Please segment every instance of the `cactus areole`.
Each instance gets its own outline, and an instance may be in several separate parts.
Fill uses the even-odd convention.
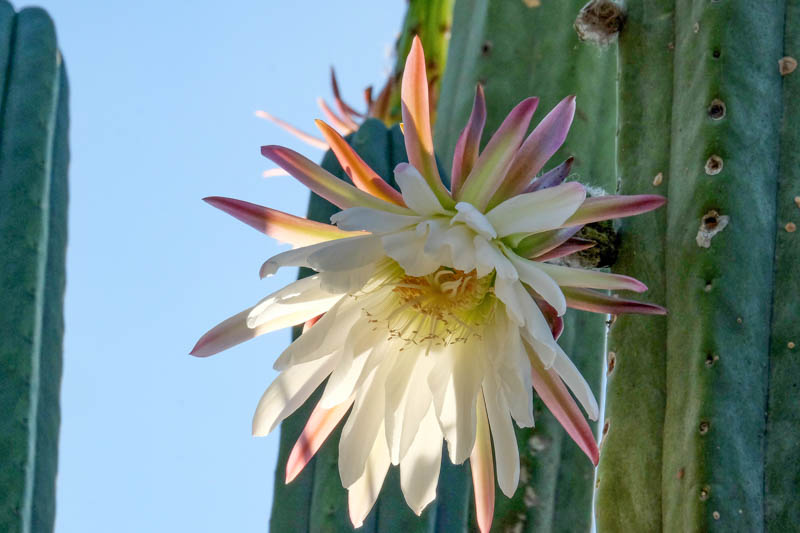
[[[191,352],[203,358],[275,329],[306,323],[305,332],[278,357],[274,367],[282,372],[264,393],[253,419],[253,434],[264,436],[305,402],[327,377],[323,393],[287,462],[287,482],[296,476],[342,419],[346,417],[339,445],[339,474],[348,491],[350,520],[358,528],[372,508],[391,464],[399,465],[402,491],[409,506],[418,514],[435,498],[444,438],[454,464],[470,459],[478,526],[485,533],[491,528],[495,481],[506,495],[513,494],[519,482],[519,459],[513,424],[533,426],[532,396],[534,390],[595,465],[599,457],[596,442],[578,402],[592,420],[598,416],[598,406],[591,388],[556,341],[564,327],[562,317],[568,307],[603,313],[664,313],[661,307],[607,296],[603,290],[645,291],[644,284],[627,276],[559,265],[552,261],[582,249],[572,237],[587,223],[646,212],[661,206],[665,199],[656,195],[587,197],[584,185],[562,181],[567,174],[558,168],[539,176],[546,162],[564,141],[575,112],[575,97],[565,97],[526,138],[526,131],[539,99],[530,97],[515,107],[481,152],[479,146],[487,112],[482,89],[477,87],[473,110],[456,146],[449,189],[444,185],[434,155],[424,54],[419,40],[415,39],[406,62],[402,84],[402,110],[407,161],[393,169],[399,192],[373,171],[331,127],[318,121],[321,132],[355,186],[338,179],[300,154],[279,146],[264,146],[261,153],[342,211],[330,218],[334,225],[314,222],[242,201],[217,197],[205,201],[294,248],[268,259],[261,268],[262,277],[274,274],[279,268],[297,266],[313,269],[316,274],[291,284],[205,333]]]

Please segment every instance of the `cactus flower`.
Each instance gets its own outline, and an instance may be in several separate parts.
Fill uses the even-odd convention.
[[[349,492],[349,511],[353,526],[360,527],[376,499],[390,465],[399,465],[402,491],[409,506],[418,515],[435,497],[444,440],[453,463],[471,460],[478,524],[482,532],[489,532],[494,504],[495,474],[501,491],[512,496],[519,482],[520,464],[513,423],[525,428],[533,425],[533,389],[595,465],[599,451],[579,404],[591,420],[598,417],[598,404],[588,384],[556,340],[562,329],[562,316],[568,307],[603,313],[664,313],[661,307],[608,296],[606,290],[646,291],[643,283],[627,276],[560,265],[551,261],[586,246],[573,236],[586,223],[646,212],[663,204],[662,196],[606,196],[588,199],[581,183],[563,181],[569,171],[569,161],[536,178],[543,166],[564,141],[576,109],[574,96],[563,99],[526,138],[526,131],[539,100],[529,97],[514,108],[482,151],[478,151],[486,114],[483,92],[478,86],[471,116],[457,143],[449,190],[440,177],[433,150],[425,64],[421,43],[416,39],[408,56],[402,82],[402,111],[408,162],[394,168],[399,193],[368,167],[333,128],[318,120],[322,135],[355,185],[341,181],[298,153],[280,146],[264,146],[262,153],[316,193],[342,209],[327,225],[237,200],[215,197],[206,201],[294,248],[268,259],[260,269],[263,278],[284,267],[309,267],[317,273],[286,286],[204,334],[191,353],[206,357],[263,333],[306,322],[303,333],[275,360],[280,374],[261,397],[253,421],[253,434],[266,435],[295,410],[327,379],[324,391],[287,463],[287,482],[296,476],[335,427],[346,417],[339,445],[339,468],[342,484]]]

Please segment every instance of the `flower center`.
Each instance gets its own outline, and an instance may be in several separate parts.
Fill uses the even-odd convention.
[[[484,324],[490,319],[495,307],[495,298],[492,287],[493,275],[478,278],[475,271],[467,272],[446,267],[442,267],[433,273],[419,277],[406,275],[402,270],[382,283],[383,297],[364,311],[370,322],[374,324],[383,324],[387,327],[390,338],[397,338],[413,344],[427,344],[429,349],[434,346],[444,346],[458,342],[466,342],[472,338],[481,338]]]

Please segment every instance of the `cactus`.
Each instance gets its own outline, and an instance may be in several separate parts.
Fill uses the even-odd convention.
[[[797,3],[651,1],[629,4],[628,19],[620,34],[618,166],[622,193],[658,191],[669,196],[668,210],[625,221],[621,232],[620,269],[643,278],[657,295],[664,294],[670,313],[666,319],[641,320],[623,316],[612,326],[608,345],[615,365],[608,381],[606,427],[598,473],[597,516],[598,531],[790,531],[797,523],[796,489],[799,470],[793,451],[800,424],[795,408],[797,372],[793,335],[799,309],[794,296],[799,284],[792,271],[800,250],[792,221],[799,218],[793,197],[798,194],[796,105],[789,103],[797,92],[797,80],[788,75],[782,79],[778,61],[785,55],[798,54]]]
[[[62,311],[66,234],[68,93],[66,75],[57,47],[54,26],[46,12],[38,8],[25,9],[16,14],[8,2],[0,2],[0,87],[4,88],[0,100],[0,243],[2,247],[3,268],[0,274],[0,356],[0,405],[4,414],[0,421],[0,447],[3,465],[0,476],[0,530],[12,532],[51,531],[54,523],[58,433],[60,421],[59,402],[63,324]]]
[[[542,117],[562,98],[571,93],[577,95],[578,111],[566,143],[553,160],[574,156],[572,179],[612,192],[616,185],[613,157],[615,126],[614,66],[615,44],[600,48],[579,41],[571,25],[584,2],[494,2],[486,0],[459,0],[455,7],[448,65],[443,82],[435,140],[437,151],[445,161],[452,155],[457,138],[470,113],[475,84],[484,84],[488,111],[485,139],[496,129],[511,106],[528,96],[539,96],[538,112]],[[512,499],[497,497],[493,531],[588,531],[590,527],[594,469],[537,398],[535,405],[536,428],[517,430],[523,472],[520,486]],[[601,391],[601,380],[605,327],[603,316],[570,310],[565,320],[567,329],[560,341],[599,395]],[[474,529],[476,521],[472,518],[468,523]]]

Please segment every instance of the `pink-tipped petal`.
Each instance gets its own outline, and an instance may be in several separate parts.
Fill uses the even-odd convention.
[[[269,331],[269,324],[262,327],[250,328],[247,325],[247,319],[250,313],[253,308],[251,307],[231,317],[217,325],[202,336],[197,342],[190,352],[190,354],[196,357],[207,357],[244,342]]]
[[[571,95],[563,100],[540,122],[518,150],[500,186],[495,193],[489,205],[493,206],[523,191],[548,160],[561,146],[565,140],[573,119],[575,111],[575,96]]]
[[[492,196],[501,184],[511,163],[521,144],[538,103],[538,98],[531,97],[522,101],[512,110],[492,137],[478,158],[472,170],[465,180],[457,199],[471,204],[483,211]]]
[[[481,533],[490,533],[493,518],[495,499],[494,461],[493,457],[488,419],[483,395],[480,391],[477,400],[477,415],[476,438],[473,450],[470,456],[470,467],[472,474],[475,502],[476,517]]]
[[[563,225],[567,226],[583,224],[611,219],[621,218],[636,215],[657,209],[666,203],[666,198],[661,195],[632,195],[626,196],[611,195],[589,198],[577,210]]]
[[[637,279],[627,276],[594,270],[562,266],[537,261],[537,266],[557,282],[559,286],[609,290],[630,290],[636,292],[643,292],[647,290],[647,286]]]
[[[556,229],[529,235],[521,240],[513,250],[522,257],[533,258],[546,253],[558,247],[574,236],[583,226],[579,225],[570,227]]]
[[[320,109],[328,120],[330,122],[335,126],[342,135],[346,135],[358,129],[358,125],[347,117],[347,118],[340,117],[330,109],[324,99],[318,97],[317,102]]]
[[[569,157],[568,159],[556,167],[546,172],[541,176],[529,184],[522,192],[530,192],[559,185],[568,177],[571,170],[572,165],[574,161],[574,157]]]
[[[344,170],[357,188],[385,201],[401,206],[405,206],[402,195],[387,183],[364,162],[362,158],[358,155],[341,135],[320,119],[315,122]]]
[[[592,462],[596,466],[599,460],[599,452],[592,431],[583,414],[557,373],[552,369],[546,369],[540,359],[529,347],[528,353],[531,364],[533,387],[543,402],[571,437]]]
[[[466,178],[472,170],[479,155],[480,143],[486,119],[486,105],[483,87],[478,83],[471,115],[467,123],[460,135],[455,148],[451,176],[451,192],[454,197],[458,197],[461,186]]]
[[[337,79],[334,68],[332,66],[330,71],[331,75],[331,84],[332,90],[337,107],[343,115],[349,115],[361,118],[365,116],[363,113],[357,111],[349,105],[342,99]],[[371,95],[367,100],[368,106],[371,101]],[[370,95],[371,93],[371,87],[368,88]]]
[[[255,204],[235,199],[223,197],[206,197],[204,201],[236,218],[257,230],[281,242],[290,244],[294,247],[301,247],[331,240],[355,236],[364,232],[344,232],[335,226],[314,221],[292,215]]]
[[[577,238],[571,238],[557,247],[545,253],[535,257],[536,261],[546,261],[563,257],[594,247],[597,244],[593,241]]]
[[[349,410],[355,399],[352,395],[347,401],[329,409],[324,408],[318,403],[310,416],[304,429],[293,448],[287,461],[285,483],[290,483],[304,468]]]
[[[339,179],[313,162],[293,150],[279,146],[271,145],[261,147],[262,154],[287,171],[296,179],[317,194],[342,209],[359,206],[369,207],[395,213],[413,215],[414,213],[407,209],[374,197]]]
[[[442,183],[435,160],[430,118],[430,106],[424,53],[419,37],[415,36],[405,64],[401,88],[401,109],[404,126],[404,136],[409,162],[419,170],[439,200],[445,207],[450,208],[454,205],[450,194]]]
[[[302,131],[288,123],[264,111],[260,110],[255,112],[255,115],[260,118],[270,121],[309,145],[322,150],[327,150],[328,148],[327,144],[321,139]]]
[[[570,287],[561,287],[569,307],[584,311],[616,315],[627,313],[654,315],[667,315],[667,309],[654,304],[616,297],[592,290]]]

